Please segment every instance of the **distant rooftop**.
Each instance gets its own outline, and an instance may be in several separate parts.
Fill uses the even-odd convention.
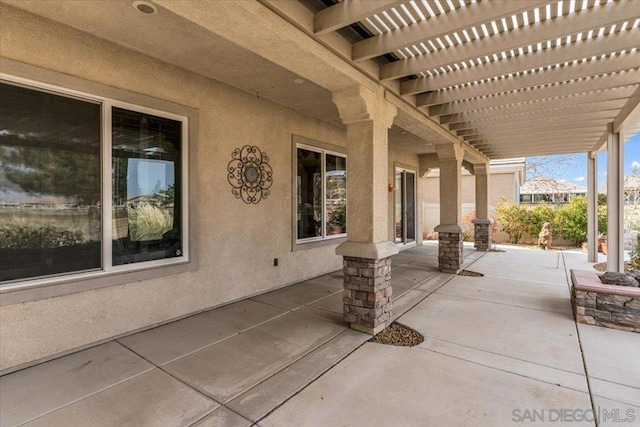
[[[542,194],[565,193],[577,194],[586,193],[587,191],[586,187],[579,186],[568,182],[545,177],[533,177],[520,187],[520,194]]]

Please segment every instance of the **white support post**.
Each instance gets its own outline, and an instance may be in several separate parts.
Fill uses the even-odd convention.
[[[608,127],[607,144],[608,157],[607,174],[607,194],[608,216],[607,244],[608,248],[607,261],[607,270],[614,272],[624,272],[623,233],[624,200],[623,193],[623,154],[622,139],[619,133],[613,131],[613,125],[611,122]]]
[[[587,152],[587,199],[588,203],[587,234],[588,258],[588,262],[598,262],[598,202],[597,179],[597,152]]]

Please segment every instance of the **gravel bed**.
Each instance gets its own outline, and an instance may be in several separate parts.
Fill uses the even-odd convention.
[[[388,327],[368,341],[371,342],[382,344],[398,346],[407,346],[411,347],[419,344],[424,341],[424,337],[419,333],[400,324],[394,322]]]
[[[469,270],[462,270],[457,274],[460,276],[479,277],[483,277],[484,275],[484,274],[477,272]]]

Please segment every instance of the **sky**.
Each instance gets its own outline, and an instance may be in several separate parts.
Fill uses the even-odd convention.
[[[554,175],[549,177],[559,180],[586,187],[587,183],[587,164],[586,153],[580,153],[573,155],[566,155],[554,156],[547,159],[550,167],[542,168],[539,174]],[[631,174],[634,166],[638,169],[638,173],[640,173],[640,133],[637,134],[624,145],[624,169],[625,175]],[[597,160],[598,176],[598,189],[606,181],[607,171],[607,153],[604,149],[599,155]],[[539,161],[540,158],[535,157],[527,158],[528,163]],[[534,174],[529,171],[527,173],[527,179],[531,178]]]

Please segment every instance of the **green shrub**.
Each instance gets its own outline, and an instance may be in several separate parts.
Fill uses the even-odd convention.
[[[504,197],[501,202],[496,207],[496,212],[498,213],[497,220],[500,223],[502,231],[508,234],[511,243],[517,244],[520,240],[525,232],[529,229],[529,213],[526,207],[507,202]]]
[[[537,237],[546,221],[553,225],[555,221],[557,210],[543,202],[528,210],[528,222],[527,233],[532,237]]]
[[[11,221],[0,226],[0,248],[5,249],[30,249],[53,248],[65,246],[71,246],[82,243],[84,239],[80,231],[73,232],[66,230],[61,230],[55,226],[49,225],[31,224],[19,221]]]
[[[575,197],[557,211],[555,226],[562,234],[565,239],[570,241],[576,245],[580,245],[587,240],[587,201],[586,197]]]

